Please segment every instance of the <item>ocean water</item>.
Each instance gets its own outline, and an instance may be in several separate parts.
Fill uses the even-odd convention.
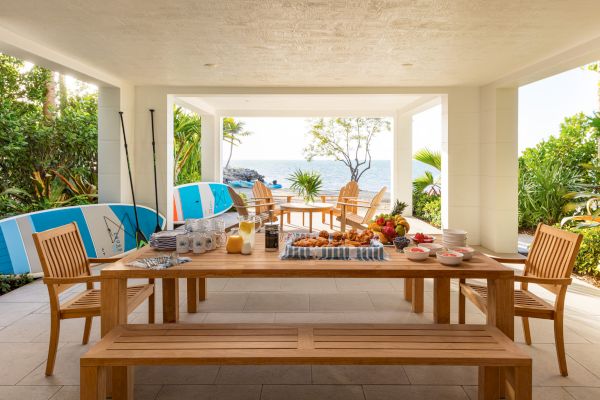
[[[286,178],[297,169],[318,171],[321,175],[323,179],[323,191],[337,191],[342,186],[348,182],[350,178],[350,173],[347,167],[341,162],[330,160],[314,160],[310,162],[303,160],[231,160],[230,167],[250,168],[265,176],[265,181],[270,182],[276,179],[285,189],[289,187],[291,183]],[[376,192],[383,186],[391,187],[391,173],[389,160],[373,160],[371,167],[361,178],[359,184],[362,191]],[[428,169],[437,175],[437,171],[426,165],[418,161],[413,160],[413,179],[421,175]]]

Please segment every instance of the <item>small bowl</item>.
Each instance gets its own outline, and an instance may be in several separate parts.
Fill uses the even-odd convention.
[[[406,256],[409,260],[416,261],[422,261],[426,260],[429,256],[429,252],[427,249],[416,246],[409,246],[404,249],[404,252]]]
[[[422,240],[418,240],[416,239],[416,235],[411,235],[410,237],[414,243],[418,244],[417,245],[421,243],[433,243],[435,239],[434,237],[430,236]]]
[[[465,246],[461,246],[459,247],[452,247],[448,249],[454,251],[464,254],[463,255],[463,260],[470,260],[473,256],[475,252],[476,251],[472,248]]]
[[[428,254],[431,256],[435,256],[437,252],[443,249],[444,248],[441,244],[433,243],[421,243],[417,246],[428,249],[430,253]]]
[[[449,266],[455,266],[460,264],[463,260],[463,253],[458,252],[450,250],[445,250],[441,251],[438,251],[436,254],[437,259],[441,264]]]

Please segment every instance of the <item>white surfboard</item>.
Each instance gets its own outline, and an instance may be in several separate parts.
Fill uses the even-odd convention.
[[[233,206],[233,202],[228,192],[227,185],[221,183],[205,182],[196,182],[189,184],[181,185],[174,187],[174,193],[173,197],[174,207],[173,206],[174,214],[173,219],[175,223],[181,223],[190,218],[211,218],[219,215],[227,211]]]

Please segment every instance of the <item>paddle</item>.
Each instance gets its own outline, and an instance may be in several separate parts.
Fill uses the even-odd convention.
[[[143,232],[139,228],[139,221],[137,211],[137,207],[135,198],[134,187],[132,178],[130,162],[128,152],[128,148],[123,117],[123,112],[119,110],[120,119],[122,128],[126,158],[132,196],[134,213],[136,226],[135,231],[136,247],[140,248],[145,245],[148,241]]]
[[[154,177],[155,200],[156,212],[156,224],[154,232],[160,232],[162,229],[160,225],[159,218],[158,198],[157,185],[156,162],[155,136],[154,125],[154,119],[153,117],[155,109],[150,109],[151,120],[152,142],[153,161]]]

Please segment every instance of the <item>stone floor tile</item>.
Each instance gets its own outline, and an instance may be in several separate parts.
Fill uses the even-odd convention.
[[[136,384],[134,387],[134,400],[152,400],[156,399],[156,397],[162,386],[160,385],[140,385]],[[80,393],[79,386],[64,386],[49,400],[79,400],[80,396],[79,395]]]
[[[577,362],[585,367],[589,371],[595,375],[600,379],[600,346],[595,345],[583,344],[566,344],[566,350],[567,354]]]
[[[554,324],[552,320],[538,319],[530,318],[529,320],[532,342],[542,344],[555,344],[554,331]],[[564,327],[564,335],[565,343],[589,343],[589,341],[574,331],[565,322]],[[523,330],[522,319],[517,317],[515,320],[515,342],[525,343]]]
[[[49,400],[53,395],[59,391],[60,386],[0,386],[0,400],[13,400],[17,399],[30,400]]]
[[[596,400],[600,398],[600,387],[565,387],[564,389],[576,400]]]
[[[404,368],[409,380],[411,384],[418,385],[476,385],[478,382],[478,372],[477,367],[453,366],[423,366],[407,365]]]
[[[0,385],[12,385],[16,384],[23,378],[43,363],[45,367],[45,362],[47,355],[47,346],[42,343],[30,343],[24,344],[4,343],[0,343],[0,378]],[[44,385],[51,385],[49,382]]]
[[[600,344],[600,317],[576,314],[572,314],[566,313],[564,323],[565,327],[573,331],[578,335],[584,338],[591,343]]]
[[[332,293],[328,294],[324,293],[317,293],[315,294],[310,294],[310,311],[322,312],[333,311],[370,311],[374,310],[373,304],[372,304],[368,293]]]
[[[538,387],[534,386],[532,392],[532,396],[533,400],[575,400],[565,389],[567,388],[557,387]],[[467,394],[470,400],[478,400],[478,386],[463,386],[463,388]]]
[[[202,323],[273,323],[275,320],[275,313],[260,313],[247,312],[243,313],[208,313]]]
[[[256,400],[260,399],[261,389],[261,385],[164,385],[155,400]]]
[[[331,366],[327,365],[312,365],[312,384],[406,384],[410,384],[405,372],[403,366],[387,365],[375,365],[353,366],[335,365]]]
[[[374,279],[362,278],[336,278],[335,280],[337,288],[341,292],[351,291],[352,292],[362,292],[385,291],[390,291],[394,289],[389,279],[385,278]]]
[[[430,400],[434,399],[455,400],[468,400],[467,394],[461,386],[405,385],[365,385],[364,392],[367,400]]]
[[[9,326],[13,323],[17,321],[30,314],[35,312],[41,308],[45,307],[48,303],[28,302],[18,303],[8,302],[0,303],[0,319],[2,326]]]
[[[263,385],[261,400],[351,400],[364,400],[363,388],[359,385]]]
[[[411,311],[411,303],[404,299],[403,293],[397,291],[395,292],[369,293],[369,296],[374,307],[378,311],[385,311],[402,312],[402,313]]]
[[[15,342],[29,342],[41,335],[48,336],[49,332],[50,319],[48,315],[40,314],[29,314],[15,321],[10,325],[1,330],[0,331],[0,343]]]
[[[219,370],[219,366],[140,366],[135,368],[135,382],[139,384],[174,385],[211,384],[215,382]]]
[[[311,367],[308,365],[230,365],[228,366],[221,366],[216,381],[217,384],[311,384]]]
[[[230,291],[239,292],[245,291],[250,292],[260,292],[281,291],[281,279],[277,278],[230,278],[222,290],[226,292]]]
[[[248,293],[248,299],[244,308],[244,311],[253,312],[296,312],[309,311],[309,298],[307,294],[295,293],[268,293]]]
[[[249,294],[241,292],[237,293],[233,292],[229,293],[221,292],[216,292],[214,293],[209,293],[206,300],[199,302],[198,309],[199,312],[230,311],[242,311],[246,303]]]
[[[288,278],[284,279],[281,279],[281,290],[285,292],[319,293],[327,293],[336,292],[337,290],[335,279],[331,278]]]
[[[47,345],[39,343],[45,348],[43,362],[36,368],[19,381],[19,385],[79,385],[79,358],[88,351],[92,344],[84,345],[73,343],[68,343],[60,345],[58,349],[54,372],[52,376],[45,376],[46,362],[45,364]],[[32,343],[27,345],[34,345]]]
[[[207,291],[209,292],[213,292],[222,291],[226,285],[227,283],[231,278],[207,278]]]
[[[61,320],[61,327],[59,339],[59,343],[81,343],[83,338],[83,334],[85,322],[85,319],[81,318],[74,319]],[[32,342],[49,343],[50,327],[50,320],[48,315],[38,314],[34,314],[37,316],[43,316],[43,320],[39,322],[44,329],[42,333],[32,339]],[[92,328],[90,332],[90,343],[97,342],[100,338],[100,317],[94,317],[92,324]]]

